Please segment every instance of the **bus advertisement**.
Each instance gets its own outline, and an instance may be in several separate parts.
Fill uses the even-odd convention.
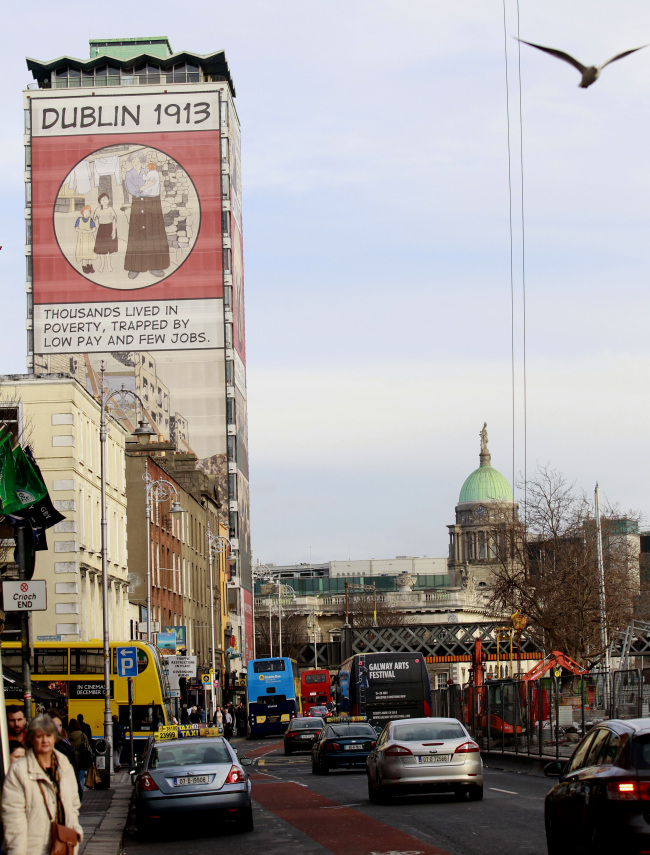
[[[329,704],[332,702],[331,685],[331,679],[329,671],[324,669],[309,669],[301,672],[301,694],[303,713],[307,714],[312,706]]]
[[[104,702],[104,666],[103,645],[101,641],[83,642],[35,642],[31,676],[35,699],[32,712],[37,713],[52,707],[60,711],[64,721],[81,713],[95,736],[103,736]],[[142,641],[110,642],[111,659],[110,670],[111,713],[118,716],[118,721],[129,731],[128,678],[117,676],[117,648],[126,646],[136,648],[138,675],[134,677],[133,728],[134,740],[140,742],[146,739],[162,725],[171,725],[173,720],[168,682],[163,672],[160,654],[154,646]],[[5,704],[23,703],[21,642],[2,642],[1,648],[5,682]]]
[[[282,734],[287,728],[291,719],[301,714],[302,709],[300,691],[300,681],[296,662],[288,657],[249,660],[247,666],[247,695],[250,736],[264,736],[272,734]]]
[[[353,656],[341,665],[339,675],[341,712],[353,716],[364,716],[375,725],[383,725],[391,719],[431,716],[431,696],[429,676],[423,656],[415,653],[374,653]]]

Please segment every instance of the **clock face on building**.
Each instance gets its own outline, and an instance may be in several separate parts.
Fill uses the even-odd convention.
[[[480,505],[474,509],[474,515],[475,519],[480,520],[485,520],[488,516],[488,512],[486,506]]]

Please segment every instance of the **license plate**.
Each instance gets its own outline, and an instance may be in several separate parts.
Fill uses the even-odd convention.
[[[361,750],[363,746],[362,745],[354,744],[347,744],[349,745],[344,745],[344,750]]]
[[[174,779],[174,786],[182,786],[198,784],[207,784],[209,781],[209,776],[190,776],[186,777],[180,777]]]
[[[301,734],[299,737],[299,738],[304,739],[311,739],[313,738],[311,734]]]
[[[420,763],[426,763],[447,762],[451,759],[451,755],[443,754],[445,755],[433,755],[421,756],[418,758]]]

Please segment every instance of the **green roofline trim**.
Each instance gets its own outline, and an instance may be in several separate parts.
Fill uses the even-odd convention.
[[[200,66],[204,73],[220,77],[226,80],[229,86],[232,96],[236,97],[236,92],[225,55],[225,51],[221,50],[207,55],[202,55],[185,51],[178,52],[165,57],[146,52],[127,58],[114,57],[108,54],[103,54],[85,60],[72,57],[64,56],[45,62],[30,58],[26,58],[27,67],[39,84],[50,82],[50,73],[64,67],[76,68],[81,71],[94,69],[98,66],[105,65],[108,61],[124,70],[130,68],[139,62],[149,61],[161,67],[162,70],[170,71],[176,63],[191,61]]]

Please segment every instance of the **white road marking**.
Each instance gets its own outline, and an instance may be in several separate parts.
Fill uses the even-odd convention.
[[[320,810],[321,809],[340,809],[355,806],[361,805],[363,803],[351,803],[347,804],[328,806],[321,806]]]
[[[513,791],[509,791],[504,789],[490,787],[489,789],[493,791],[504,793],[506,794],[519,795],[519,793]]]

